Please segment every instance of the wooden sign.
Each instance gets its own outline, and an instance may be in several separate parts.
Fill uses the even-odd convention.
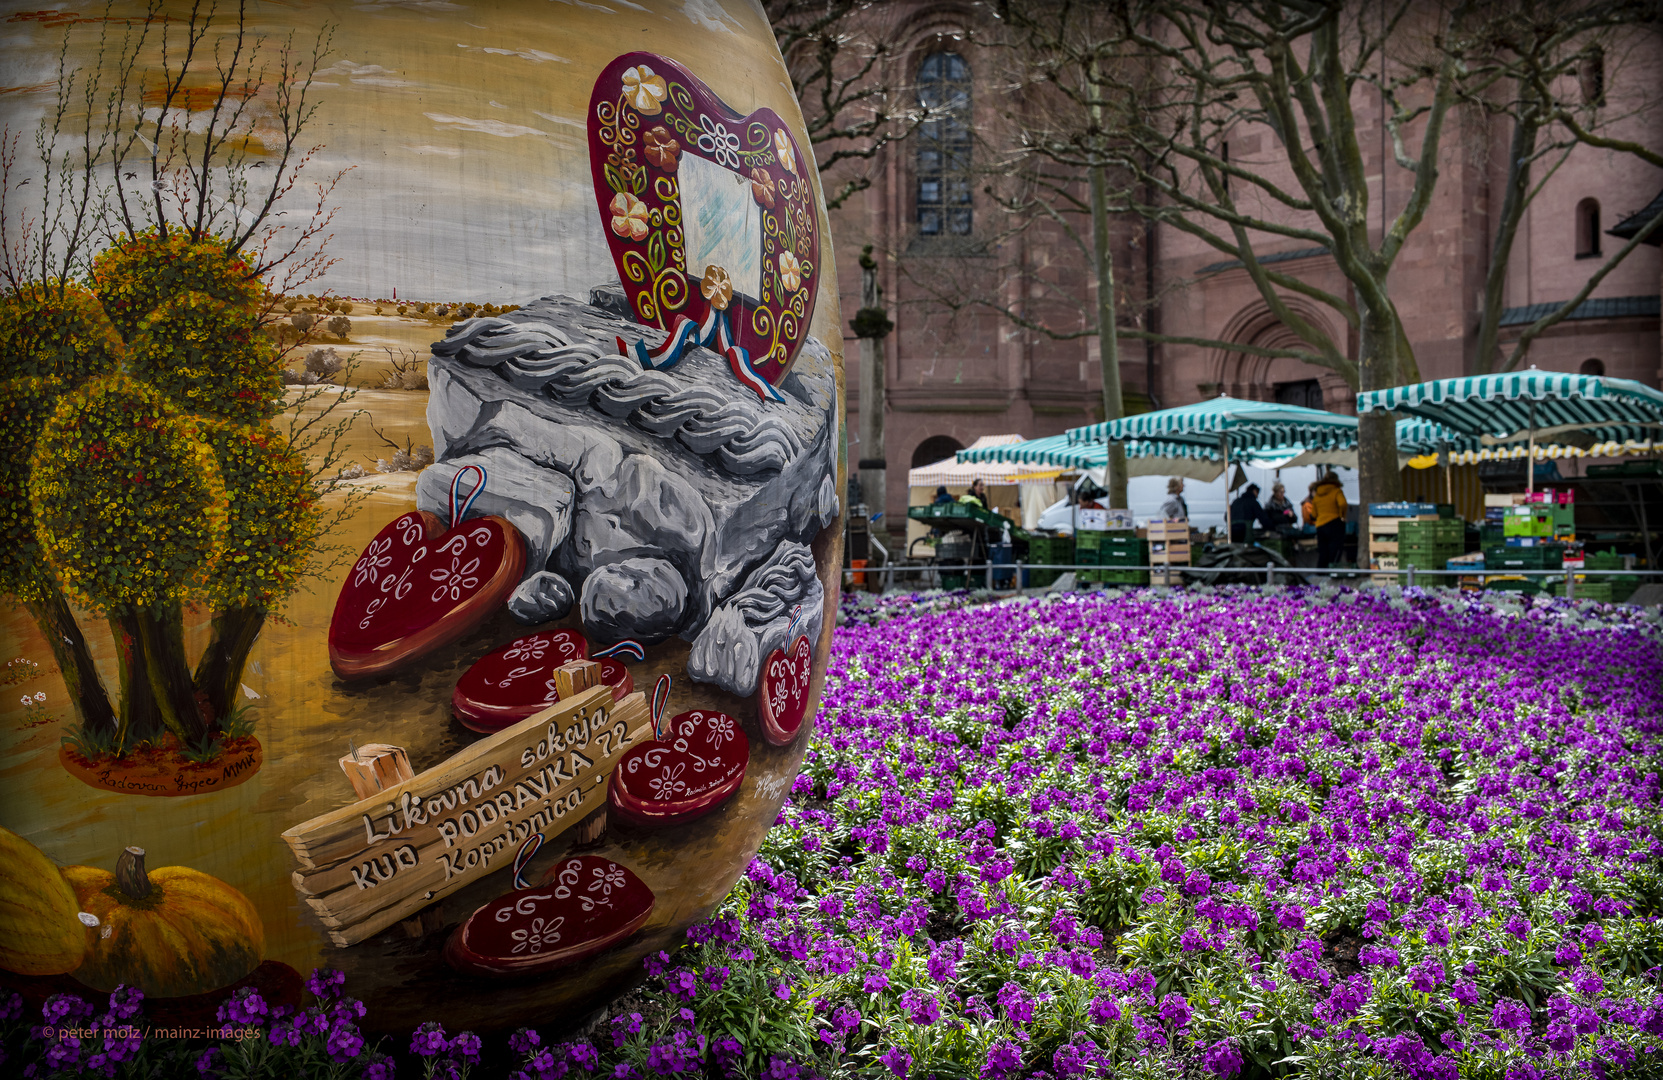
[[[642,694],[633,694],[615,702],[610,687],[600,685],[476,742],[439,765],[375,795],[297,825],[282,834],[301,866],[292,878],[295,889],[319,917],[337,947],[362,941],[490,872],[510,865],[523,840],[539,832],[547,841],[606,804],[606,779],[628,747],[653,737],[650,713]]]

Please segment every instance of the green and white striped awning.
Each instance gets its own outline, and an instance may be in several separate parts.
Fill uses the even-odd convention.
[[[1067,434],[1004,445],[980,447],[959,451],[956,456],[959,463],[1009,463],[1069,469],[1095,469],[1105,467],[1110,445],[1105,442],[1071,443]],[[1222,453],[1217,445],[1154,439],[1128,441],[1124,446],[1127,459],[1157,467],[1160,459],[1222,463]],[[1232,459],[1246,465],[1260,465],[1274,468],[1309,451],[1305,446],[1264,447],[1243,451],[1239,458],[1233,454]]]
[[[1635,381],[1608,377],[1530,370],[1524,372],[1439,380],[1358,394],[1358,413],[1380,410],[1411,414],[1475,438],[1484,446],[1516,441],[1534,434],[1538,440],[1569,432],[1579,432],[1597,442],[1655,439],[1663,429],[1663,393]]]
[[[1357,423],[1356,418],[1298,406],[1220,397],[1189,405],[1142,414],[1072,429],[1065,434],[1072,443],[1125,442],[1145,440],[1219,450],[1221,441],[1228,442],[1231,458],[1250,450],[1300,446],[1310,451],[1355,446]]]
[[[1443,449],[1453,453],[1479,449],[1481,443],[1476,437],[1465,435],[1433,421],[1413,416],[1397,420],[1396,429],[1398,454],[1421,455],[1436,453]]]

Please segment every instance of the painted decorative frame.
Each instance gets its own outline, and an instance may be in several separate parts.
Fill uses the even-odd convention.
[[[593,182],[610,249],[627,299],[638,322],[668,331],[671,339],[656,350],[619,341],[650,367],[669,366],[690,338],[727,352],[741,382],[752,372],[771,388],[785,378],[809,330],[820,273],[820,248],[813,191],[805,158],[782,118],[767,107],[741,117],[682,65],[657,54],[633,51],[611,61],[598,76],[591,99],[588,126]],[[685,216],[683,177],[690,157],[701,176],[709,176],[708,162],[746,185],[757,214],[759,249],[754,253],[757,296],[735,289],[736,266],[690,266],[690,235],[698,224]]]

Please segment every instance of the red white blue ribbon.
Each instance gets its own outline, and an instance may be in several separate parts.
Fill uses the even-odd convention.
[[[513,883],[516,888],[523,889],[530,887],[523,877],[523,872],[526,865],[543,843],[543,835],[540,831],[532,834],[523,842],[516,855],[513,865]]]
[[[645,661],[644,648],[637,642],[626,639],[594,654],[595,658],[600,659],[611,658],[621,655],[627,655],[637,662]]]
[[[459,469],[453,478],[450,488],[449,505],[450,516],[449,527],[453,528],[463,520],[474,502],[483,491],[487,481],[487,474],[483,468],[473,463]],[[459,488],[463,475],[471,471],[477,474],[478,482],[466,499],[459,504],[458,500]]]
[[[666,709],[673,679],[667,674],[663,674],[658,678],[654,691],[652,705],[652,712],[655,740],[662,741],[664,734],[662,719]]]
[[[648,347],[644,340],[637,340],[632,346],[621,337],[615,338],[620,354],[634,358],[647,370],[667,369],[677,363],[690,345],[709,347],[726,357],[736,378],[764,401],[784,401],[778,390],[758,372],[747,350],[735,343],[730,323],[725,311],[710,307],[702,323],[696,324],[685,315],[676,315],[667,339],[658,347]]]

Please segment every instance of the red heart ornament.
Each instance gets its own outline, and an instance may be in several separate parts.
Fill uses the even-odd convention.
[[[806,636],[799,636],[792,644],[788,652],[777,649],[772,652],[764,665],[760,681],[758,710],[765,738],[774,746],[785,746],[795,738],[805,716],[812,673],[812,648]]]
[[[636,745],[624,754],[611,775],[608,792],[609,805],[626,819],[638,824],[663,826],[693,820],[717,808],[737,791],[743,782],[749,758],[748,740],[736,720],[723,712],[696,710],[678,714],[670,723],[664,741]]]
[[[508,727],[559,701],[560,696],[553,670],[571,661],[589,659],[589,643],[580,632],[569,629],[556,629],[518,638],[479,659],[459,679],[453,693],[452,708],[459,721],[471,730],[488,733]],[[633,692],[633,681],[627,668],[615,659],[600,659],[602,681],[612,688],[615,701]]]
[[[626,867],[600,856],[586,855],[563,859],[533,888],[515,890],[479,908],[448,938],[443,955],[452,968],[467,974],[497,976],[528,974],[565,966],[605,950],[635,933],[649,919],[656,901],[650,889]]]
[[[595,82],[587,117],[592,175],[602,223],[623,289],[639,322],[670,332],[670,341],[656,350],[623,342],[648,368],[673,365],[689,335],[727,355],[737,377],[765,398],[771,392],[753,379],[777,386],[790,369],[809,330],[820,274],[817,204],[809,174],[812,166],[781,117],[765,107],[742,117],[683,66],[658,54],[634,51],[610,61]],[[723,318],[726,334],[716,333]]]
[[[386,672],[461,638],[482,624],[503,602],[521,578],[526,559],[525,543],[516,528],[494,515],[467,520],[447,531],[437,516],[422,510],[400,516],[380,531],[355,562],[337,598],[328,636],[330,663],[342,679],[362,678]]]

